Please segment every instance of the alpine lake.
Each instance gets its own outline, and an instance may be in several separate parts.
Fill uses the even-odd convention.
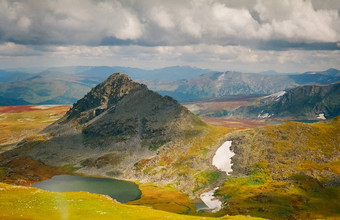
[[[121,203],[135,200],[140,199],[141,195],[141,191],[139,190],[138,185],[132,182],[114,179],[105,178],[87,177],[78,176],[72,175],[58,175],[51,178],[51,179],[36,183],[30,186],[44,190],[56,192],[77,192],[81,191],[99,194],[107,195]]]

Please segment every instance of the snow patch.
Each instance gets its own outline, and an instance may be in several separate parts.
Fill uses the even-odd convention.
[[[201,194],[200,197],[200,198],[208,207],[211,211],[212,212],[214,213],[220,210],[221,210],[222,206],[222,202],[216,198],[214,196],[215,191],[219,188],[217,187],[212,190]]]
[[[258,118],[262,118],[262,119],[266,118],[270,118],[272,115],[268,113],[263,113],[265,114],[260,114],[259,113]]]
[[[323,120],[325,120],[326,119],[324,115],[324,113],[322,113],[318,115],[317,118]]]
[[[281,91],[267,96],[265,97],[274,97],[278,98],[284,95],[285,93],[286,95],[286,91]]]
[[[222,146],[217,149],[213,158],[212,164],[218,168],[220,170],[226,172],[227,176],[228,175],[230,174],[228,173],[232,171],[231,165],[232,167],[231,158],[232,157],[235,155],[230,149],[232,142],[233,141],[227,141],[223,143]]]
[[[225,74],[224,73],[220,75],[217,80],[220,81],[224,80],[225,78]]]
[[[221,74],[217,79],[217,82],[215,86],[217,87],[215,88],[222,88],[223,87],[223,83],[225,80],[225,73]]]
[[[281,97],[286,94],[286,91],[282,91],[275,93],[264,97],[267,98],[275,98],[275,101],[278,101],[280,98]]]

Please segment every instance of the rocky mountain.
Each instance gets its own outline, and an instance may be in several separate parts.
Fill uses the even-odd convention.
[[[260,99],[257,104],[247,106],[243,106],[230,113],[229,116],[233,117],[256,118],[288,118],[306,120],[317,120],[334,117],[340,115],[340,83],[332,83],[334,84],[320,85],[310,85],[302,86],[270,95]]]
[[[119,141],[133,139],[134,144],[141,144],[143,146],[157,148],[168,142],[185,130],[193,126],[193,124],[200,121],[186,109],[180,105],[175,100],[168,96],[163,97],[160,95],[147,89],[145,85],[134,82],[125,74],[114,74],[94,88],[83,98],[77,101],[66,115],[55,124],[47,129],[59,133],[60,128],[71,123],[82,127],[82,134],[89,139],[93,139],[105,137],[109,138],[108,143],[114,139]]]
[[[210,127],[171,97],[160,95],[147,89],[145,85],[134,82],[126,75],[117,72],[95,87],[81,99],[77,101],[69,111],[60,119],[45,129],[38,137],[21,142],[17,149],[5,154],[6,158],[14,158],[20,156],[29,156],[48,165],[60,167],[71,167],[79,172],[88,174],[130,179],[136,179],[161,183],[172,183],[178,180],[179,187],[186,191],[191,192],[200,182],[196,183],[194,176],[205,170],[215,170],[208,158],[206,158],[207,150],[219,143],[220,138],[225,134],[226,129]]]

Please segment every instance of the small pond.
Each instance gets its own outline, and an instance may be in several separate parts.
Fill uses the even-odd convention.
[[[141,191],[139,189],[137,184],[131,182],[120,180],[104,178],[87,177],[68,175],[57,175],[51,179],[36,183],[31,186],[36,187],[40,189],[57,192],[77,192],[82,191],[99,194],[107,195],[113,198],[122,203],[139,199],[141,195]]]

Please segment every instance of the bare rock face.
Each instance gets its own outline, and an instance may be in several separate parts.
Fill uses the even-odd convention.
[[[94,88],[83,98],[77,101],[64,117],[57,122],[46,129],[48,131],[52,131],[53,136],[58,135],[60,130],[67,125],[74,125],[81,130],[82,134],[86,140],[92,142],[96,139],[100,142],[119,142],[126,141],[132,138],[138,138],[142,145],[146,145],[154,147],[159,147],[169,141],[185,127],[190,127],[191,122],[186,120],[192,118],[192,114],[175,100],[168,96],[163,97],[160,95],[147,89],[145,85],[134,82],[126,75],[119,73],[115,73]]]
[[[81,124],[85,123],[102,113],[106,110],[115,105],[125,96],[134,91],[139,90],[147,90],[147,87],[145,85],[133,82],[130,77],[124,74],[119,73],[115,73],[110,76],[104,81],[98,85],[94,88],[87,94],[81,99],[77,101],[66,115],[66,120],[75,119]]]

